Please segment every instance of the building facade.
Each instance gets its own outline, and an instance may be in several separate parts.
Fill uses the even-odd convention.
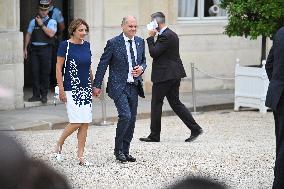
[[[150,16],[153,12],[162,11],[166,16],[166,24],[180,36],[180,52],[188,77],[182,81],[181,90],[185,92],[191,92],[191,67],[190,63],[193,62],[198,69],[211,75],[223,78],[233,78],[236,58],[239,58],[241,65],[246,65],[259,64],[260,60],[261,43],[260,40],[251,41],[242,37],[234,37],[230,38],[222,33],[227,23],[226,12],[218,6],[219,0],[158,0],[154,1],[148,0],[71,0],[58,0],[54,3],[64,9],[63,12],[68,12],[66,20],[71,20],[74,18],[82,18],[86,20],[90,27],[88,38],[89,42],[90,40],[93,56],[94,73],[107,40],[120,33],[121,29],[120,25],[123,17],[127,15],[132,15],[136,16],[138,24],[138,35],[146,39],[148,34],[146,27],[150,20]],[[24,108],[23,92],[30,79],[28,70],[24,67],[23,50],[23,37],[27,27],[27,22],[32,15],[30,7],[36,10],[37,4],[37,0],[0,0],[0,70],[0,109],[3,110],[20,108]],[[195,74],[196,78],[196,90],[205,90],[234,89],[234,80],[227,80],[215,79],[203,73],[196,70]],[[151,72],[151,64],[152,60],[146,47],[146,55],[148,67],[144,74],[145,88],[146,92],[150,93],[152,84],[150,80]],[[67,1],[69,7],[64,7]],[[24,16],[26,21],[22,22]]]

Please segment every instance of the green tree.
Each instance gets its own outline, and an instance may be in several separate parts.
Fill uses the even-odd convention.
[[[262,36],[261,60],[266,59],[266,38],[268,37],[272,38],[276,31],[283,25],[284,21],[284,0],[221,0],[221,7],[228,11],[228,24],[225,28],[225,32],[229,37],[234,36],[241,36],[250,37],[250,39],[257,39],[258,36]]]

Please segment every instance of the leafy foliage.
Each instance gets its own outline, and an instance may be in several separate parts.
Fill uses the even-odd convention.
[[[221,0],[221,7],[226,9],[228,11],[229,17],[228,15],[229,22],[225,29],[225,33],[229,36],[244,36],[247,38],[249,35],[251,39],[255,39],[259,36],[268,37],[272,37],[277,30],[283,25],[284,21],[284,0]]]

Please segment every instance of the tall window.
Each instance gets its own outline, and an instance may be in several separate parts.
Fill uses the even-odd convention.
[[[178,14],[179,20],[200,20],[205,19],[203,20],[210,19],[227,19],[226,14],[227,16],[226,10],[220,8],[220,1],[222,0],[179,0],[178,3]]]

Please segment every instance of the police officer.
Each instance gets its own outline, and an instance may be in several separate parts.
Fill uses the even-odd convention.
[[[49,10],[49,14],[48,12],[49,17],[57,21],[57,31],[55,35],[55,43],[52,47],[52,55],[51,66],[50,79],[50,83],[52,90],[56,85],[57,84],[56,77],[56,61],[58,45],[61,40],[62,42],[62,35],[65,28],[64,17],[63,19],[62,13],[58,8],[54,6],[53,1],[54,0],[49,0],[50,7]]]
[[[62,13],[58,8],[53,5],[53,0],[49,0],[49,4],[50,6],[48,16],[49,14],[49,17],[55,20],[56,20],[58,28],[58,30],[56,34],[59,35],[57,34],[62,34],[62,32],[63,32],[65,28],[64,19],[62,15]]]
[[[30,44],[30,60],[32,72],[33,88],[33,96],[27,100],[30,102],[39,101],[43,103],[47,103],[47,96],[49,85],[49,77],[51,65],[51,52],[52,48],[51,45],[54,44],[54,36],[57,30],[57,25],[56,21],[48,17],[49,7],[49,0],[40,0],[38,7],[38,13],[35,18],[30,21],[26,36],[25,35],[24,52],[24,56],[26,60],[28,57],[28,47]]]

